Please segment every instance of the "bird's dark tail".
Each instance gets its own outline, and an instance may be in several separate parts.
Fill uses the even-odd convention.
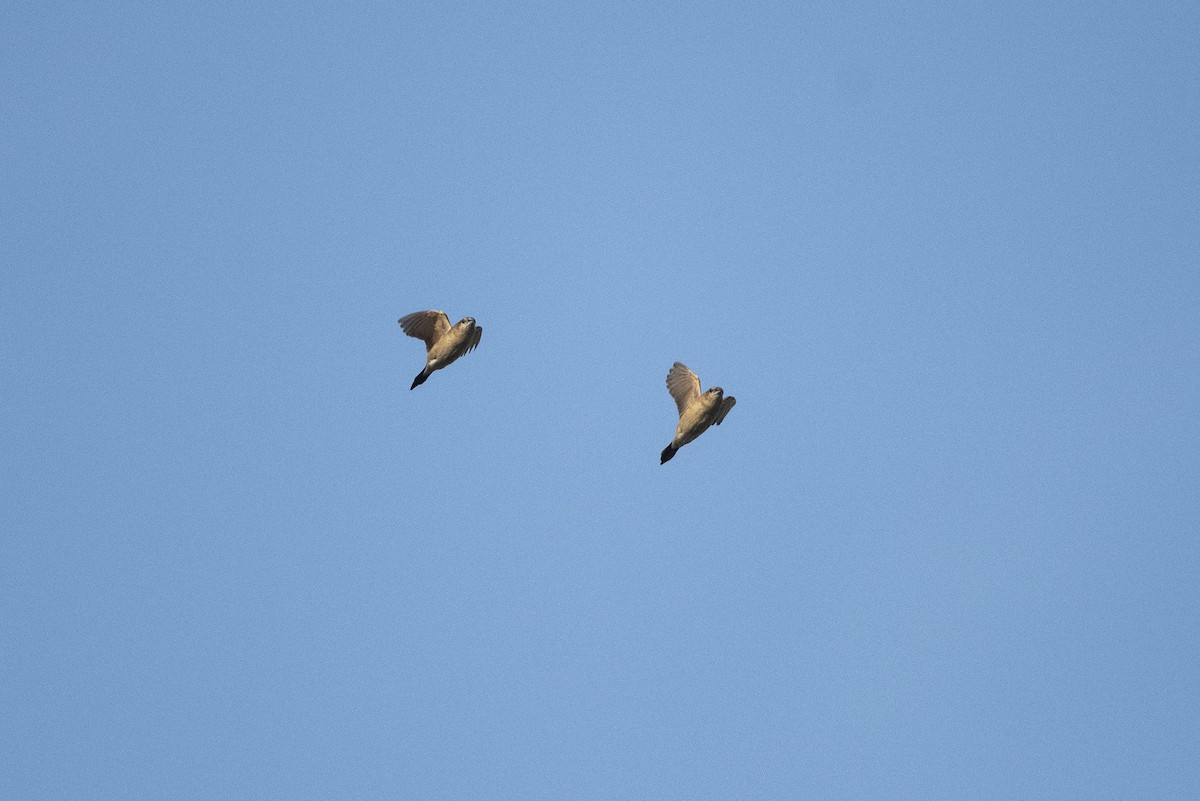
[[[425,382],[430,375],[429,371],[424,370],[415,377],[411,386],[410,391]]]
[[[668,461],[673,458],[678,449],[669,444],[662,452],[660,458],[660,464],[664,464]]]

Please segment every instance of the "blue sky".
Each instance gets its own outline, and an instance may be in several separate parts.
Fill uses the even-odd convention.
[[[783,799],[1193,799],[1200,795],[1200,499],[1200,53],[1195,3],[524,4],[9,4],[0,31],[0,204],[0,529],[0,797],[36,799]],[[676,359],[740,401],[725,422],[659,466],[677,418],[663,379]],[[410,392],[424,352],[394,321],[424,307],[477,318],[485,331],[480,348]]]

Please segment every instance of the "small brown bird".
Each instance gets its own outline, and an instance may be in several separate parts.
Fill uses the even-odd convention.
[[[712,425],[719,425],[737,401],[733,396],[724,398],[722,387],[712,387],[703,393],[700,392],[700,381],[697,375],[680,362],[675,362],[666,379],[666,385],[677,406],[680,418],[673,441],[662,451],[660,464],[669,461],[682,446],[694,440]]]
[[[482,331],[473,317],[465,317],[452,327],[446,314],[436,309],[411,313],[397,320],[405,334],[424,341],[427,349],[426,365],[413,381],[410,390],[425,382],[432,372],[443,368],[479,345]]]

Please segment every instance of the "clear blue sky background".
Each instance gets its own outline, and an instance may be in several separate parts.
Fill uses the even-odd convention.
[[[15,799],[1196,799],[1200,794],[1200,8],[1195,3],[1017,2],[987,4],[703,3],[8,3],[0,27],[0,402],[0,639],[0,797]],[[727,421],[659,466],[677,418],[663,379],[675,359],[740,399]],[[394,321],[424,307],[477,318],[486,330],[480,348],[410,393],[424,351]]]

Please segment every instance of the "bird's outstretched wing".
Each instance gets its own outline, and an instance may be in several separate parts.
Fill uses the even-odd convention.
[[[700,394],[700,379],[681,362],[675,362],[666,379],[667,388],[676,403],[678,411],[681,416],[691,400]]]
[[[482,327],[476,326],[464,354],[469,353],[479,345],[482,333]]]
[[[427,353],[437,340],[441,338],[451,327],[447,316],[444,312],[436,310],[426,310],[409,314],[397,320],[406,335],[425,341]]]
[[[714,425],[720,425],[724,418],[736,403],[736,398],[732,396],[724,398],[721,408],[719,413],[714,421]]]

